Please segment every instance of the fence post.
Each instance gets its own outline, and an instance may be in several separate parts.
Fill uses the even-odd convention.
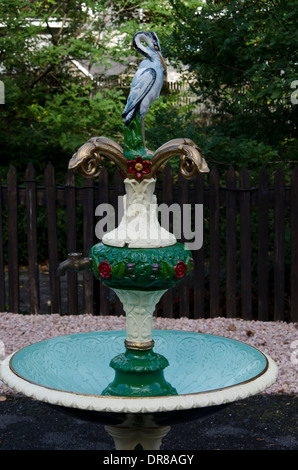
[[[40,309],[39,286],[38,254],[37,245],[37,223],[36,200],[36,192],[35,171],[32,163],[29,163],[26,170],[25,176],[26,182],[26,201],[27,223],[27,235],[28,257],[28,272],[29,280],[30,302],[30,314],[39,314]]]
[[[67,254],[71,253],[76,252],[76,199],[75,176],[72,172],[67,172],[66,177],[65,188],[66,196],[66,226],[67,228],[66,232],[67,238]],[[74,315],[78,313],[78,302],[77,273],[73,272],[67,272],[67,284],[68,290],[67,294],[68,300],[67,315]]]
[[[291,197],[290,201],[291,213],[291,295],[290,318],[291,322],[298,322],[298,242],[297,244],[298,236],[298,168],[295,167],[292,174],[291,183]]]
[[[268,320],[268,280],[268,260],[269,238],[269,200],[268,177],[267,173],[264,167],[260,171],[258,183],[258,266],[258,320],[263,321]]]
[[[18,219],[17,214],[18,210],[17,185],[17,175],[14,167],[11,167],[7,177],[7,192],[8,214],[8,264],[9,286],[9,309],[11,312],[18,313],[19,309],[19,272],[18,249]]]
[[[205,298],[205,277],[204,254],[204,238],[202,247],[198,250],[194,250],[193,254],[194,264],[194,318],[204,318],[205,310],[204,306]],[[204,204],[204,185],[205,179],[203,173],[199,173],[194,182],[194,204]]]
[[[227,172],[226,181],[226,316],[229,318],[236,318],[237,306],[236,300],[237,298],[237,291],[236,284],[237,273],[236,268],[237,264],[236,251],[237,253],[236,240],[236,191],[235,193],[236,185],[236,175],[232,165]]]
[[[243,318],[250,321],[252,317],[252,293],[251,270],[251,223],[250,219],[251,215],[250,188],[250,178],[247,170],[245,167],[241,170],[240,177],[241,192],[240,197],[240,259],[241,281],[241,309]]]
[[[54,169],[51,163],[48,163],[45,172],[45,193],[46,197],[47,219],[48,244],[49,266],[51,301],[51,313],[61,313],[60,284],[60,280],[57,274],[58,264],[58,252],[57,229],[56,200],[56,190]]]
[[[209,203],[210,245],[210,267],[209,276],[210,308],[210,317],[212,318],[220,316],[220,244],[219,203],[219,176],[216,166],[211,171],[210,175],[209,192]]]
[[[274,185],[274,321],[280,320],[284,320],[284,303],[285,281],[285,276],[284,263],[285,259],[284,255],[285,251],[284,249],[285,235],[285,191],[284,184],[285,184],[283,171],[280,167],[275,174]]]
[[[189,301],[190,285],[189,276],[181,282],[177,287],[179,295],[179,315],[180,317],[184,316],[190,318],[190,313],[189,309],[190,305]],[[184,215],[183,206],[188,203],[189,199],[189,185],[187,180],[182,176],[180,172],[179,173],[178,179],[179,183],[179,191],[178,198],[181,209],[181,226],[184,227],[184,223],[183,219]],[[182,242],[186,242],[184,235],[183,230],[181,234],[182,238]]]
[[[84,214],[83,217],[84,244],[83,253],[84,257],[88,257],[90,249],[93,245],[94,239],[94,216],[95,212],[94,207],[94,190],[93,188],[94,184],[92,178],[84,178],[83,199]],[[85,313],[93,314],[94,310],[93,299],[93,289],[94,281],[92,273],[89,271],[83,271],[84,285],[84,291]]]
[[[2,184],[1,175],[0,178],[0,311],[3,312],[6,310],[6,297],[5,292],[6,294],[5,283],[5,271],[4,262],[3,241],[3,228],[2,215],[3,211],[2,210],[3,206],[2,195]]]

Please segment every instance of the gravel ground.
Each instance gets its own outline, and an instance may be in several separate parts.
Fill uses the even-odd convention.
[[[245,342],[267,354],[277,363],[279,370],[278,381],[263,393],[270,394],[297,394],[298,390],[297,370],[298,360],[298,324],[293,323],[277,322],[246,321],[241,319],[228,319],[220,317],[212,319],[200,319],[194,320],[186,318],[175,319],[153,318],[153,329],[165,329],[191,331],[217,335],[226,337]],[[25,346],[48,338],[75,333],[93,331],[118,330],[125,329],[125,317],[109,316],[94,316],[86,314],[75,316],[61,316],[57,314],[47,315],[25,315],[10,313],[0,313],[0,359]],[[0,381],[0,395],[16,395],[13,391]]]

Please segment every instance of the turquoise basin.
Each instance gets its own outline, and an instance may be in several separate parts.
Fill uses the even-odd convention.
[[[276,364],[271,358],[260,351],[242,342],[218,336],[184,331],[154,330],[152,335],[155,342],[154,351],[163,355],[168,359],[169,365],[164,371],[165,378],[178,392],[177,396],[149,397],[111,397],[100,394],[113,379],[114,371],[109,365],[111,359],[125,350],[124,343],[126,332],[122,331],[105,331],[75,334],[53,338],[27,346],[5,359],[0,369],[0,378],[13,389],[33,398],[61,408],[79,411],[83,410],[103,415],[107,423],[114,417],[129,414],[147,414],[163,416],[161,420],[166,421],[165,415],[170,416],[177,421],[178,414],[182,412],[187,416],[189,411],[195,417],[194,410],[212,409],[263,391],[275,382],[278,374]]]
[[[10,363],[11,370],[20,377],[29,382],[53,389],[79,394],[100,396],[102,391],[113,379],[114,371],[109,365],[111,359],[124,350],[125,331],[108,331],[69,335],[46,340],[26,347],[12,356]],[[179,395],[201,393],[221,389],[250,381],[265,372],[269,364],[263,353],[244,343],[229,339],[211,335],[179,331],[153,331],[155,343],[154,351],[163,355],[168,359],[170,365],[165,371],[166,380],[175,387]]]

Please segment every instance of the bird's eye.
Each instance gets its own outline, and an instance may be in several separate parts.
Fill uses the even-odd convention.
[[[159,48],[156,44],[155,49],[158,50],[159,50]]]

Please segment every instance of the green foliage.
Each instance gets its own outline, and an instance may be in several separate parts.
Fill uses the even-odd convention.
[[[146,117],[146,138],[148,141],[149,148],[156,149],[161,145],[174,138],[182,137],[186,137],[195,139],[198,134],[198,128],[192,116],[192,107],[188,105],[182,105],[180,101],[183,96],[182,94],[174,94],[176,95],[165,96],[161,96],[159,100],[153,103]]]
[[[23,92],[15,86],[14,82],[7,82],[6,90],[8,98],[2,116],[0,131],[2,146],[0,153],[1,162],[3,166],[7,164],[7,154],[10,158],[10,164],[23,171],[28,162],[32,161],[38,174],[43,172],[48,161],[52,160],[57,172],[64,175],[67,169],[69,159],[76,149],[84,143],[92,136],[99,135],[112,135],[120,131],[122,94],[119,90],[113,93],[106,89],[104,94],[98,93],[90,100],[88,89],[84,89],[74,83],[63,93],[45,96],[43,101],[31,100],[24,106]]]
[[[297,9],[295,0],[270,1],[256,0],[243,2],[239,0],[221,1],[187,1],[170,0],[175,12],[175,27],[167,52],[187,66],[192,78],[191,86],[197,97],[198,103],[208,103],[218,111],[211,126],[201,130],[201,135],[205,135],[206,149],[212,161],[225,164],[236,163],[240,166],[247,165],[250,170],[273,161],[283,164],[285,168],[297,163],[297,109],[290,99],[292,92],[291,85],[297,77]]]
[[[146,118],[146,136],[148,147],[154,150],[166,141],[176,137],[190,137],[203,149],[208,162],[227,168],[232,163],[237,169],[246,164],[251,172],[264,164],[275,169],[278,163],[291,169],[297,161],[297,109],[290,99],[293,92],[291,86],[297,78],[297,46],[296,9],[294,0],[208,1],[195,0],[191,2],[174,0],[162,2],[151,0],[140,6],[138,1],[87,0],[83,2],[75,0],[46,0],[29,3],[24,0],[2,0],[0,10],[0,20],[4,26],[0,32],[0,79],[4,81],[6,104],[1,106],[0,129],[0,163],[4,173],[11,164],[23,171],[29,161],[33,161],[39,175],[51,159],[58,174],[64,175],[69,159],[79,146],[94,135],[105,135],[123,144],[122,112],[126,97],[119,89],[97,91],[91,78],[79,72],[73,61],[83,61],[87,69],[96,64],[109,68],[111,61],[127,64],[131,52],[131,38],[137,30],[155,30],[159,36],[164,55],[176,65],[182,63],[187,66],[188,79],[198,103],[214,106],[217,111],[210,126],[203,125],[200,117],[192,116],[192,107],[177,105],[179,96],[164,96],[152,105]]]
[[[111,90],[103,89],[100,93],[91,77],[79,71],[74,61],[82,61],[88,71],[92,64],[109,69],[112,60],[127,64],[131,59],[131,41],[135,32],[141,29],[149,30],[153,29],[162,36],[170,13],[168,2],[160,4],[155,0],[151,0],[144,5],[142,19],[140,15],[140,6],[138,1],[87,0],[83,1],[73,0],[45,0],[28,3],[24,0],[2,0],[0,8],[0,21],[3,26],[0,31],[0,79],[5,83],[5,105],[1,105],[0,126],[1,147],[0,152],[0,164],[4,174],[11,165],[24,172],[28,162],[32,161],[38,174],[44,171],[48,161],[52,161],[56,172],[63,178],[70,158],[77,148],[95,135],[105,135],[117,141],[123,139],[121,114],[125,104],[125,98],[122,92],[115,88]]]

